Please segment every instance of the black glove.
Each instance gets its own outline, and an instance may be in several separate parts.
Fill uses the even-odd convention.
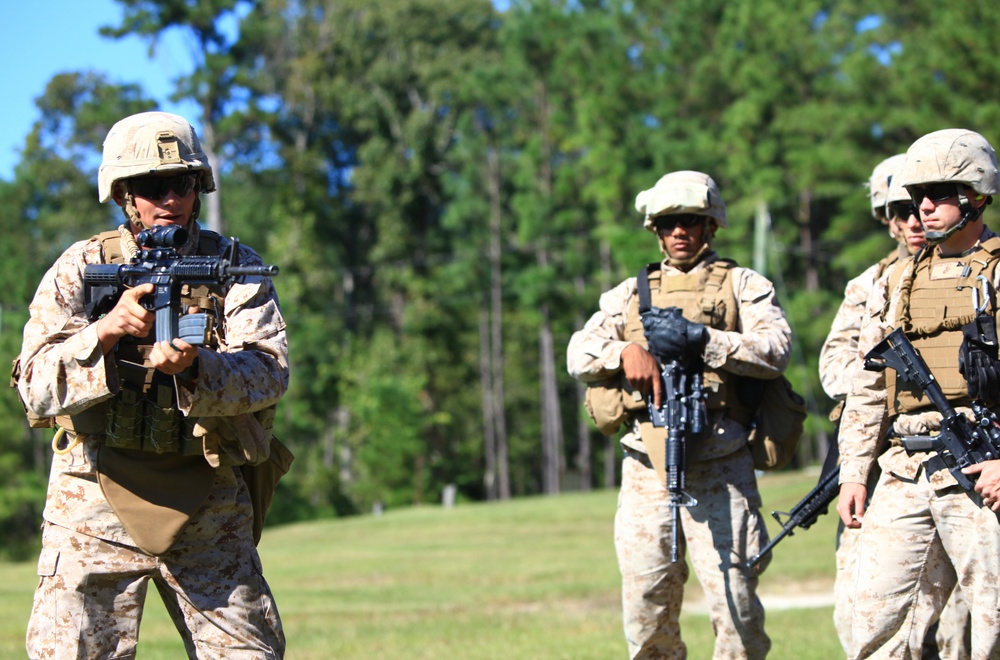
[[[959,370],[966,380],[968,393],[974,399],[989,404],[1000,403],[1000,362],[998,362],[998,347],[995,318],[991,315],[981,315],[962,328],[964,339],[959,351]]]
[[[663,308],[654,307],[641,316],[649,351],[661,361],[679,360],[683,361],[700,357],[708,337],[707,331],[704,325],[692,322],[683,317],[680,309],[675,307]]]

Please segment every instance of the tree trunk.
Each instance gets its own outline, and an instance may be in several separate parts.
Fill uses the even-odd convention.
[[[489,305],[484,301],[479,317],[480,351],[479,361],[484,441],[484,466],[483,483],[487,501],[493,501],[498,499],[498,487],[496,457],[496,430],[495,423],[496,413],[493,397],[490,340],[490,327],[489,323],[490,315]]]
[[[803,255],[806,255],[805,267],[806,273],[805,283],[807,292],[817,292],[819,288],[819,277],[817,265],[818,261],[814,253],[814,245],[811,222],[811,210],[812,192],[809,188],[800,193],[799,215],[800,245]]]
[[[490,281],[490,362],[489,366],[495,446],[496,497],[501,500],[509,500],[511,496],[508,451],[508,442],[505,415],[505,395],[502,320],[502,224],[501,190],[502,182],[498,150],[492,146],[487,152],[488,174],[488,187],[490,199],[490,228],[489,251]]]
[[[541,308],[542,320],[539,331],[540,353],[541,405],[543,457],[542,491],[547,494],[558,494],[560,490],[560,478],[564,468],[565,460],[563,452],[563,437],[557,384],[555,373],[555,363],[554,346],[549,307],[546,303]]]
[[[205,208],[203,223],[209,229],[223,236],[225,230],[221,216],[221,189],[220,182],[222,173],[216,150],[216,139],[213,122],[213,115],[210,100],[202,103],[202,117],[201,146],[207,157],[208,163],[211,168],[215,179],[217,190],[213,193],[203,196],[202,201]]]

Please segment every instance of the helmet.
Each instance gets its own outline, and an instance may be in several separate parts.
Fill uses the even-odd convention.
[[[905,154],[897,154],[880,162],[873,170],[868,183],[871,211],[874,218],[884,222],[885,218],[879,216],[879,211],[883,210],[888,201],[887,196],[890,185],[890,180],[900,169],[905,159]]]
[[[111,199],[115,183],[128,178],[163,172],[180,172],[195,171],[200,172],[200,188],[202,192],[212,192],[216,189],[211,167],[192,126],[183,118],[174,114],[162,112],[144,112],[127,117],[116,123],[109,132],[104,142],[103,155],[98,175],[99,201],[103,203]]]
[[[906,189],[900,184],[901,177],[897,175],[890,175],[888,179],[888,187],[884,197],[884,206],[896,202],[912,202],[911,197]],[[900,156],[906,156],[904,154]]]
[[[659,216],[672,214],[689,213],[706,216],[713,219],[718,227],[727,227],[726,208],[717,185],[709,175],[694,171],[679,171],[663,175],[652,188],[641,192],[636,196],[636,210],[645,215],[644,226],[647,230],[655,231],[653,219]]]
[[[992,195],[1000,193],[1000,172],[995,151],[988,141],[978,133],[963,129],[946,129],[927,134],[915,141],[907,151],[905,162],[899,173],[899,185],[906,187],[932,183],[954,182],[967,185],[981,195]]]

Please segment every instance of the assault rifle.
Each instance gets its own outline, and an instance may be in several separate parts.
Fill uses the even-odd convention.
[[[279,274],[278,266],[238,266],[239,241],[235,238],[223,256],[181,256],[176,249],[188,242],[189,233],[179,225],[142,230],[137,237],[137,243],[143,248],[133,260],[126,264],[92,264],[85,267],[84,276],[86,309],[89,319],[94,320],[110,311],[117,303],[123,291],[147,283],[154,284],[154,292],[139,301],[147,310],[156,312],[155,328],[157,341],[170,341],[178,337],[193,345],[203,345],[207,340],[212,321],[206,313],[181,314],[181,289],[183,285],[221,285],[238,281],[247,276],[273,276]]]
[[[704,403],[705,394],[703,389],[701,368],[692,369],[690,374],[675,360],[670,360],[662,367],[661,382],[663,389],[663,398],[661,406],[656,408],[651,394],[648,403],[652,426],[667,428],[666,449],[666,484],[669,494],[669,505],[672,511],[671,561],[676,562],[679,558],[678,536],[679,518],[679,507],[697,506],[697,500],[685,491],[685,469],[686,439],[688,435],[699,436],[706,426],[706,413]]]
[[[962,472],[962,468],[1000,457],[1000,428],[997,416],[979,401],[973,401],[970,406],[976,419],[974,423],[953,408],[926,364],[900,328],[897,328],[865,356],[865,370],[882,371],[887,367],[896,369],[899,380],[915,385],[926,395],[942,415],[939,435],[927,437],[903,437],[903,446],[909,453],[937,450],[938,455],[926,461],[930,470],[947,468],[959,484],[967,491],[973,490],[974,480]]]
[[[782,531],[764,547],[761,551],[746,562],[745,566],[748,570],[753,567],[777,545],[784,537],[793,535],[796,528],[807,529],[817,522],[819,516],[827,513],[829,505],[836,499],[840,492],[839,479],[840,469],[839,465],[821,478],[819,483],[799,502],[788,513],[773,511],[772,515],[782,527]],[[782,522],[782,516],[787,516],[786,521]]]

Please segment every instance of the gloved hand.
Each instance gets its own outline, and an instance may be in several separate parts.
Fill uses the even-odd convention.
[[[243,413],[229,417],[207,417],[199,418],[193,429],[194,437],[203,439],[203,449],[206,460],[213,467],[250,464],[257,465],[268,459],[270,448],[270,436],[253,414]]]
[[[661,361],[678,360],[686,360],[700,357],[708,336],[707,330],[704,325],[687,320],[682,314],[680,309],[675,307],[663,308],[654,307],[648,312],[642,315],[642,320],[649,351]]]
[[[995,318],[991,315],[981,315],[972,322],[962,327],[964,338],[959,351],[959,370],[967,382],[967,391],[972,398],[988,404],[1000,403],[1000,361],[998,361],[998,347]]]

